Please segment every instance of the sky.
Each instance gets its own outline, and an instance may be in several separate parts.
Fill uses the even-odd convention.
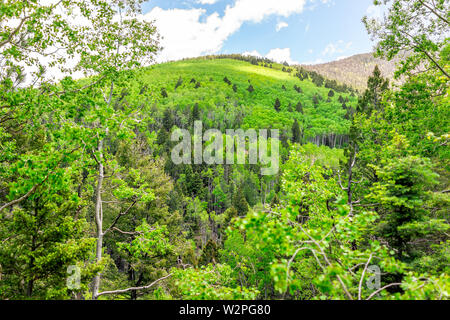
[[[224,54],[239,53],[267,57],[278,62],[287,62],[291,64],[316,64],[341,59],[355,54],[371,52],[374,44],[367,33],[361,20],[364,15],[375,17],[380,16],[380,12],[373,4],[373,0],[150,0],[143,5],[143,12],[146,20],[154,20],[162,39],[161,44],[164,48],[157,57],[157,61],[161,62],[210,54]]]

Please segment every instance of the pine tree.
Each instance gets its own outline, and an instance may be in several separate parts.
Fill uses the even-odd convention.
[[[233,206],[237,211],[238,215],[242,217],[246,215],[249,209],[247,201],[244,196],[244,194],[242,186],[240,187],[239,187],[234,196],[233,201]]]
[[[222,228],[224,230],[229,226],[233,218],[237,217],[238,216],[238,212],[235,207],[230,207],[222,214],[225,216]]]
[[[288,148],[289,148],[288,140],[289,140],[287,133],[284,129],[280,135],[280,140],[283,147],[287,149]]]
[[[200,119],[200,115],[199,106],[197,102],[193,107],[192,110],[191,119],[192,125],[193,123],[193,122]]]
[[[300,89],[302,88],[296,85],[294,85],[294,90],[295,90],[299,93],[303,93],[302,89]]]
[[[183,80],[181,76],[180,76],[175,86],[175,90],[183,84]]]
[[[301,141],[301,133],[299,125],[297,119],[295,119],[292,128],[292,142],[295,143],[300,143]]]
[[[298,102],[296,106],[296,111],[299,112],[303,114],[304,113],[302,103],[300,102]]]
[[[378,231],[383,238],[387,239],[391,247],[396,249],[397,257],[402,260],[410,259],[414,254],[415,246],[410,243],[421,234],[424,222],[431,217],[427,208],[423,204],[430,199],[430,193],[428,192],[437,182],[438,175],[432,171],[432,167],[431,163],[428,159],[415,156],[410,156],[398,158],[394,156],[392,159],[388,159],[382,167],[376,167],[378,180],[372,188],[370,196],[377,204],[383,218],[378,229]]]
[[[382,77],[381,72],[378,66],[375,66],[372,76],[368,78],[367,87],[362,97],[359,99],[357,109],[358,112],[363,112],[369,115],[375,110],[380,110],[380,102],[382,94],[389,88],[389,80]]]
[[[161,94],[163,98],[167,98],[168,96],[168,94],[165,88],[161,88]]]
[[[199,261],[201,265],[206,265],[210,263],[216,264],[215,263],[217,262],[218,252],[217,244],[211,239],[209,239],[204,248],[201,256]]]
[[[225,76],[223,80],[223,81],[229,85],[231,85],[231,81]]]
[[[278,112],[281,110],[281,103],[279,99],[277,98],[274,105],[275,110]]]
[[[172,113],[170,109],[168,108],[166,108],[163,115],[162,124],[163,129],[167,132],[170,132],[174,124],[174,121]]]

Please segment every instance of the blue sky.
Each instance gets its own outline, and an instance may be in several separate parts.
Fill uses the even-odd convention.
[[[373,45],[361,21],[364,15],[376,16],[381,13],[376,11],[372,5],[373,0],[152,0],[144,4],[143,9],[146,18],[154,21],[163,37],[162,44],[165,48],[158,57],[158,61],[174,60],[208,54],[223,53],[243,53],[264,56],[280,61],[286,61],[292,63],[317,63],[330,61],[360,53],[371,52]]]

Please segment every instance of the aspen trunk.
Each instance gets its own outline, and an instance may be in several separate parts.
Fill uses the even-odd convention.
[[[103,220],[102,203],[102,199],[101,195],[104,176],[104,169],[102,161],[103,155],[103,140],[100,140],[98,146],[99,155],[98,174],[98,178],[96,190],[96,198],[95,215],[95,219],[97,227],[97,234],[96,257],[96,262],[100,261],[102,257],[103,235]],[[99,273],[94,277],[93,286],[93,293],[92,298],[96,299],[99,292],[101,274]]]

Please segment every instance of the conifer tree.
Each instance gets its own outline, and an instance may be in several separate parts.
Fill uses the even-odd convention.
[[[245,198],[242,186],[237,189],[237,190],[233,198],[233,206],[237,211],[238,215],[242,217],[246,215],[249,209],[247,201]]]
[[[277,98],[274,105],[275,110],[278,112],[281,110],[281,103],[279,99]]]
[[[183,80],[181,76],[180,76],[175,86],[175,90],[183,84]]]
[[[206,265],[210,263],[216,264],[215,263],[217,262],[218,258],[218,250],[216,242],[211,239],[209,239],[204,248],[201,256],[199,261],[201,265]]]
[[[292,128],[292,142],[295,143],[300,143],[301,141],[301,133],[299,125],[297,119],[295,119]]]
[[[367,88],[364,93],[362,97],[359,99],[357,109],[358,112],[363,112],[370,116],[373,110],[380,110],[380,102],[382,94],[389,88],[389,80],[382,77],[381,72],[378,66],[375,66],[372,76],[369,77],[367,84]]]
[[[170,132],[174,124],[174,120],[173,117],[172,112],[168,107],[164,112],[163,118],[162,121],[162,125],[163,129],[167,132]]]

